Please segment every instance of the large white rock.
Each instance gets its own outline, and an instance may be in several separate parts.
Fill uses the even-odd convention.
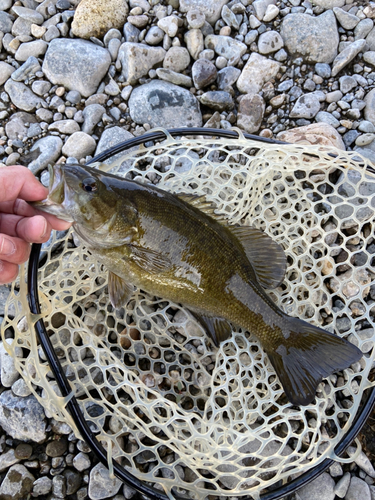
[[[241,73],[237,81],[237,88],[243,93],[247,93],[256,94],[260,92],[264,84],[276,76],[280,68],[281,64],[273,60],[267,58],[256,53],[252,53]]]
[[[163,62],[166,52],[162,47],[148,47],[147,45],[139,43],[125,42],[120,47],[118,55],[118,59],[121,64],[122,70],[122,75],[127,83],[134,84],[138,82],[139,78],[148,74],[151,69],[159,65]]]

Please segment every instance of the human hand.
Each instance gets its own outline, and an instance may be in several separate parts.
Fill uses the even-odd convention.
[[[26,167],[18,166],[0,167],[0,284],[9,283],[17,277],[19,264],[27,261],[30,251],[30,243],[42,243],[48,241],[52,229],[61,230],[69,228],[71,223],[60,220],[52,215],[40,212],[29,205],[26,201],[35,201],[45,199],[48,194],[48,189],[43,186]]]

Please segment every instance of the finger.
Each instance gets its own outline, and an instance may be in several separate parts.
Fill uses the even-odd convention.
[[[19,267],[15,264],[0,260],[0,285],[6,284],[11,282],[15,280],[18,274]]]
[[[15,166],[4,167],[0,168],[0,199],[3,201],[9,201],[17,198],[21,198],[30,201],[36,201],[45,198],[48,194],[48,189],[43,186],[26,167],[17,165]]]
[[[3,262],[7,262],[16,264],[20,264],[27,261],[30,253],[30,244],[20,238],[7,236],[9,235],[0,234],[0,260]]]

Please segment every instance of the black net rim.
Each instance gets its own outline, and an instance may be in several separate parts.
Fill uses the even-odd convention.
[[[71,396],[66,406],[81,436],[94,453],[98,459],[105,467],[109,468],[106,451],[92,432],[86,421],[75,397],[71,395],[71,388],[48,336],[43,319],[39,319],[35,324],[35,329],[48,362],[63,397]],[[283,485],[276,487],[271,491],[260,495],[259,500],[277,500],[292,493],[316,478],[334,463],[333,459],[327,458],[300,476]],[[336,456],[341,456],[360,431],[370,414],[375,402],[375,387],[367,390],[361,407],[355,418],[351,427],[343,437],[334,450]],[[38,269],[41,244],[33,244],[28,265],[28,300],[31,314],[41,314],[38,290]],[[114,474],[127,485],[135,489],[152,500],[170,500],[169,496],[137,478],[115,461],[112,461]],[[90,160],[87,165],[105,160],[116,154],[148,142],[166,139],[167,135],[160,129],[120,143],[102,152]],[[239,139],[240,135],[234,130],[227,130],[204,128],[179,128],[166,131],[173,137],[184,136],[201,136]],[[287,143],[282,141],[243,133],[244,138],[265,143],[282,145]],[[242,500],[252,500],[253,496],[242,496]],[[186,498],[175,495],[176,500],[186,500]]]

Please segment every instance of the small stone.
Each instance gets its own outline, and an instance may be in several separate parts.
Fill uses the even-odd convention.
[[[82,471],[87,469],[91,466],[91,462],[89,457],[86,453],[80,452],[74,457],[73,461],[73,465],[78,471]]]
[[[334,7],[333,10],[338,21],[344,29],[351,30],[352,30],[356,27],[360,20],[358,17],[338,7]]]
[[[360,131],[366,133],[374,133],[375,131],[375,127],[370,121],[364,120],[359,124],[358,129]]]
[[[190,77],[176,72],[169,69],[161,68],[157,68],[156,72],[159,79],[164,80],[173,84],[190,88],[193,86],[193,82]]]
[[[111,0],[111,2],[104,0],[82,0],[76,8],[72,25],[72,31],[75,36],[88,39],[92,37],[100,38],[106,34],[111,28],[122,29],[129,11],[128,5],[126,0]]]
[[[3,61],[0,61],[0,85],[2,85],[8,80],[11,75],[15,70],[15,68],[9,64]]]
[[[7,349],[5,348],[4,343],[0,343],[0,355],[1,377],[1,384],[5,387],[11,387],[14,382],[19,378],[19,373],[15,367],[15,362],[13,356],[14,353],[17,357],[22,357],[22,349],[19,347],[12,347],[12,351],[12,355],[8,352],[9,348],[13,343],[13,339],[5,339],[4,342],[6,343]]]
[[[329,64],[325,63],[316,63],[315,66],[315,70],[317,74],[318,75],[325,79],[329,78],[331,75],[331,68]]]
[[[296,128],[281,132],[277,136],[278,139],[286,142],[328,146],[331,147],[335,147],[342,150],[345,150],[345,146],[340,135],[331,125],[324,123],[315,123],[309,125]]]
[[[56,439],[48,443],[46,447],[46,451],[47,456],[52,457],[59,457],[63,455],[67,451],[68,447],[67,438],[63,437],[59,439]]]
[[[0,454],[0,472],[4,471],[21,460],[21,458],[16,456],[15,451],[14,449],[9,449],[8,451],[4,453],[4,452]]]
[[[239,24],[237,19],[236,16],[233,11],[228,8],[225,4],[222,9],[221,16],[223,20],[226,24],[228,27],[232,27],[236,30],[239,30]]]
[[[4,500],[23,500],[27,498],[32,489],[35,478],[24,466],[20,464],[16,464],[10,468],[1,484],[0,489],[0,498]]]
[[[265,109],[265,103],[262,97],[258,94],[249,94],[244,96],[241,100],[239,104],[237,122],[238,127],[243,129],[249,133],[254,133],[258,131],[260,127],[264,115]]]
[[[227,66],[227,62],[228,62],[226,58],[221,56],[218,56],[216,60],[215,64],[218,70],[220,70]]]
[[[258,41],[258,48],[260,54],[269,54],[277,51],[282,48],[284,44],[283,40],[279,34],[275,31],[268,31],[261,34]]]
[[[111,78],[110,77],[109,83],[105,86],[104,90],[107,95],[112,96],[116,96],[121,93],[120,89],[116,81]]]
[[[256,0],[252,3],[255,13],[256,17],[261,21],[263,20],[266,12],[269,5],[275,3],[274,0]]]
[[[163,62],[166,52],[162,47],[149,47],[144,44],[126,42],[119,48],[118,60],[121,64],[122,68],[122,75],[126,83],[133,85],[138,82],[139,78],[147,75],[150,70]]]
[[[60,120],[56,121],[49,125],[48,130],[53,130],[57,131],[62,134],[70,135],[80,130],[79,124],[74,120],[70,119],[66,119],[68,120]]]
[[[335,495],[334,491],[335,483],[329,474],[324,472],[320,476],[298,490],[298,495],[301,500],[334,500]]]
[[[217,74],[217,79],[216,79],[218,87],[219,90],[223,90],[228,87],[230,87],[236,82],[239,77],[241,73],[241,70],[232,66],[228,66],[220,70]]]
[[[95,149],[96,145],[95,140],[89,135],[83,132],[75,132],[67,140],[62,148],[62,153],[67,157],[73,157],[78,160],[92,154]]]
[[[32,492],[34,496],[38,496],[47,495],[52,489],[52,481],[49,477],[43,476],[34,481],[33,488]]]
[[[329,470],[331,477],[339,477],[343,476],[343,470],[341,464],[337,462],[333,462],[333,463],[329,468]]]
[[[41,67],[38,61],[34,56],[30,56],[23,65],[20,66],[17,70],[12,73],[12,79],[15,81],[23,81],[29,78],[42,68]]]
[[[120,143],[128,140],[134,137],[132,134],[126,130],[120,127],[116,126],[105,129],[102,133],[95,152],[95,156],[106,150]],[[120,153],[112,156],[103,163],[110,164],[122,155]],[[125,161],[121,166],[122,170],[125,164],[125,170],[132,166],[132,162]]]
[[[340,126],[340,122],[330,113],[323,111],[319,111],[316,116],[315,118],[316,122],[320,122],[325,123],[330,125],[336,129]]]
[[[244,55],[247,50],[247,46],[243,43],[239,41],[228,36],[214,35],[208,35],[205,40],[205,48],[214,50],[217,55],[225,57],[228,61],[228,66],[235,66],[238,62],[240,58]]]
[[[77,492],[80,487],[82,482],[81,477],[81,475],[76,472],[72,470],[67,469],[63,471],[63,476],[65,477],[66,489],[66,495],[68,496],[72,495]]]
[[[310,93],[311,94],[305,94],[299,97],[289,115],[292,118],[303,118],[310,119],[314,117],[318,113],[320,109],[320,103],[316,96]]]
[[[191,29],[185,33],[184,38],[187,48],[191,56],[194,60],[198,60],[199,54],[204,50],[204,40],[202,32],[200,29]]]
[[[62,475],[58,474],[52,478],[52,493],[55,497],[60,498],[65,498],[66,496],[66,490],[65,477]]]
[[[148,17],[147,15],[136,15],[132,16],[128,16],[127,21],[137,28],[141,29],[145,27],[148,23],[149,18]]]
[[[204,59],[199,59],[193,64],[192,69],[192,76],[194,85],[198,90],[204,88],[212,83],[216,80],[217,74],[217,70],[215,66],[211,61]]]
[[[205,105],[210,108],[221,112],[226,111],[233,109],[234,105],[233,100],[231,96],[228,92],[220,91],[210,91],[201,95],[199,99],[201,104]]]
[[[353,77],[346,75],[339,78],[340,85],[340,89],[343,94],[347,94],[348,93],[354,88],[357,86],[357,82]]]
[[[12,384],[12,392],[17,396],[22,397],[26,397],[33,393],[31,391],[30,389],[22,378],[21,378]]]
[[[102,105],[98,104],[92,104],[85,107],[83,111],[84,122],[82,126],[82,132],[90,135],[93,133],[95,126],[99,123],[102,118],[104,113],[105,113],[105,109]]]
[[[276,18],[279,14],[279,9],[276,5],[272,4],[269,4],[267,7],[266,11],[263,18],[263,22],[267,23],[271,21]]]
[[[34,111],[38,105],[41,105],[43,101],[40,97],[35,95],[27,86],[20,82],[16,82],[9,78],[6,82],[4,87],[10,98],[13,104],[18,108],[25,111]]]
[[[346,472],[343,476],[336,484],[334,491],[335,495],[339,497],[340,498],[344,498],[348,490],[351,478],[351,476],[350,472]]]
[[[217,110],[209,119],[204,125],[205,128],[220,128],[220,124],[221,118],[220,114]]]
[[[157,24],[159,28],[163,30],[166,34],[172,38],[176,36],[178,31],[179,23],[179,19],[176,15],[173,15],[162,18]]]
[[[146,35],[145,40],[147,44],[153,46],[157,45],[162,42],[165,32],[157,26],[152,26],[148,31]]]
[[[39,26],[35,24],[32,24],[31,27],[31,35],[36,38],[42,38],[45,33],[46,33],[47,29],[45,26]]]
[[[352,43],[337,56],[333,62],[332,73],[331,71],[332,76],[335,76],[350,62],[363,50],[366,44],[366,41],[362,39],[363,40],[358,40]]]
[[[26,43],[22,43],[17,50],[15,55],[15,59],[22,62],[27,60],[30,57],[34,57],[36,58],[44,55],[48,47],[48,45],[45,41],[41,40],[36,40]]]
[[[91,500],[99,500],[115,495],[119,490],[122,484],[120,480],[116,478],[110,478],[108,469],[103,465],[99,463],[92,469],[90,473],[89,490],[89,496]]]
[[[223,5],[229,2],[227,0],[180,0],[179,8],[180,12],[187,12],[192,9],[197,9],[203,13],[207,22],[213,25],[220,17]]]
[[[373,66],[375,66],[375,51],[368,51],[363,54],[363,60],[367,63]]]
[[[136,43],[140,42],[139,41],[140,30],[137,27],[132,24],[127,22],[125,24],[123,29],[124,35],[126,42]],[[164,36],[164,31],[163,33],[163,38]]]
[[[163,62],[163,66],[165,69],[169,69],[175,72],[180,73],[186,69],[190,63],[190,55],[187,49],[183,47],[174,47],[172,46],[166,54]]]
[[[9,33],[11,32],[13,23],[14,17],[7,13],[2,11],[0,11],[0,31],[4,33]]]
[[[375,89],[372,89],[364,98],[366,105],[364,109],[364,115],[365,119],[375,125]]]
[[[199,29],[203,27],[205,22],[205,17],[204,13],[197,9],[191,9],[187,12],[186,17],[190,29]]]
[[[364,452],[362,451],[361,451],[354,461],[366,474],[372,478],[374,478],[375,476],[375,470],[371,462]],[[356,447],[348,447],[347,451],[349,456],[350,456],[354,455],[356,451]]]
[[[252,53],[241,73],[237,81],[237,87],[240,92],[255,94],[261,91],[264,84],[276,76],[280,68],[281,64],[256,53]]]
[[[18,459],[22,460],[26,460],[30,458],[33,452],[33,448],[30,444],[22,443],[17,446],[17,447],[15,451],[15,455]]]
[[[35,142],[31,149],[31,152],[35,151],[39,151],[39,156],[28,165],[28,167],[34,175],[38,174],[51,163],[51,164],[59,158],[63,143],[61,138],[57,136],[46,136]]]
[[[366,40],[367,46],[369,51],[375,51],[375,28],[372,28],[368,35],[367,34]]]
[[[352,476],[348,490],[345,496],[345,500],[371,500],[371,496],[369,487],[367,483],[361,479],[355,476]]]
[[[375,134],[373,133],[365,133],[367,134],[360,135],[355,141],[356,145],[362,147],[367,145],[373,142],[375,138]]]

